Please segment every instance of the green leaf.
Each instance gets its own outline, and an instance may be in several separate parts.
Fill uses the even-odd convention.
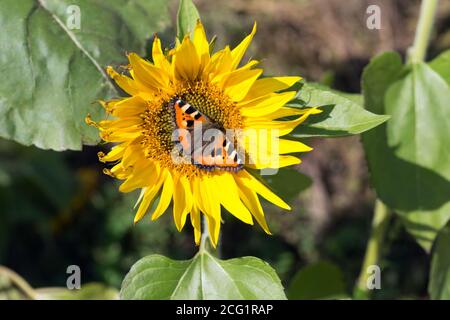
[[[80,150],[83,143],[92,144],[98,142],[98,131],[84,123],[85,116],[90,112],[97,120],[101,115],[101,107],[91,104],[100,99],[104,99],[117,94],[104,69],[108,65],[116,65],[126,63],[125,51],[134,51],[143,55],[146,42],[154,32],[163,30],[168,20],[166,0],[121,0],[105,2],[93,0],[1,0],[0,5],[0,44],[0,70],[3,76],[0,86],[0,136],[27,145],[33,144],[41,148],[59,150],[71,149]],[[80,10],[80,29],[69,29],[67,22],[74,22],[74,11],[70,11],[72,5],[76,5]]]
[[[447,104],[450,99],[450,89],[444,80],[432,69],[424,63],[416,64],[407,69],[403,66],[399,55],[395,53],[386,53],[374,59],[365,70],[363,76],[364,99],[370,111],[391,115],[390,122],[362,135],[371,174],[371,179],[379,197],[387,206],[395,210],[402,218],[409,232],[413,234],[424,249],[429,250],[439,230],[446,224],[450,217],[450,163],[447,158],[450,153],[450,145],[446,143],[450,129],[450,109]]]
[[[301,173],[297,170],[293,168],[282,168],[274,175],[263,176],[263,178],[272,189],[286,201],[289,202],[293,199],[302,191],[310,187],[312,183],[311,178]]]
[[[443,78],[447,83],[450,87],[450,50],[448,50],[439,55],[439,56],[429,63],[429,66]]]
[[[307,266],[298,271],[291,282],[286,294],[290,300],[319,299],[334,299],[347,297],[343,275],[339,267],[329,262],[318,262],[318,263]]]
[[[450,225],[447,225],[447,227],[441,230],[437,239],[433,252],[430,275],[429,287],[428,288],[431,299],[450,300]]]
[[[306,83],[301,89],[297,100],[288,104],[290,107],[320,106],[322,113],[310,116],[304,123],[296,128],[290,135],[294,137],[336,137],[352,135],[361,133],[371,129],[379,125],[390,118],[387,116],[374,114],[366,110],[360,105],[361,99],[358,95],[341,94],[336,91],[317,84],[310,84]]]
[[[181,41],[183,40],[184,36],[188,34],[193,31],[195,27],[197,22],[200,18],[198,11],[195,6],[192,0],[180,0],[177,16],[177,38]]]
[[[334,90],[330,90],[333,92],[341,96],[346,98],[356,104],[362,107],[364,107],[364,99],[362,94],[352,93],[348,93]]]
[[[185,261],[176,261],[160,255],[150,255],[138,261],[130,270],[123,282],[120,294],[121,299],[137,299],[141,300],[148,299],[169,299],[173,300],[190,299],[286,299],[281,283],[274,270],[265,262],[254,257],[246,257],[227,260],[221,260],[214,257],[206,251],[201,251],[193,259]]]
[[[100,283],[88,283],[82,285],[80,289],[76,290],[70,290],[66,288],[53,287],[45,288],[38,288],[34,290],[36,294],[36,299],[39,300],[114,300],[118,299],[119,295],[118,290],[104,285]]]

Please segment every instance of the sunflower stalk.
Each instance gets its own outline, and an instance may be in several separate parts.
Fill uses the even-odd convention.
[[[379,265],[380,258],[383,247],[385,237],[391,216],[391,211],[381,200],[377,199],[376,201],[371,233],[366,249],[365,255],[359,277],[354,290],[354,297],[359,298],[366,299],[370,298],[370,292],[368,286],[369,275],[368,268],[373,265]],[[422,0],[420,13],[413,46],[409,49],[408,56],[408,63],[420,63],[425,61],[427,51],[434,22],[438,0]]]

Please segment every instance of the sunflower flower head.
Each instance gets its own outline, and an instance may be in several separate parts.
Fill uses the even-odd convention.
[[[279,168],[300,163],[300,159],[288,153],[308,152],[312,149],[300,142],[280,138],[288,134],[311,114],[321,112],[314,108],[290,108],[284,106],[295,97],[296,91],[287,91],[300,77],[261,77],[263,70],[256,67],[259,61],[251,60],[244,64],[241,61],[256,31],[256,23],[251,32],[239,45],[232,49],[228,46],[212,54],[203,26],[199,20],[192,34],[185,37],[166,56],[162,48],[160,39],[155,35],[152,48],[152,62],[145,60],[134,53],[128,54],[129,64],[127,74],[120,74],[110,67],[106,68],[108,74],[130,97],[101,102],[110,117],[97,123],[87,118],[88,123],[97,126],[104,141],[114,143],[108,154],[99,153],[100,161],[113,164],[104,173],[125,181],[120,185],[120,191],[125,192],[142,189],[137,204],[136,222],[149,213],[153,221],[161,216],[172,203],[173,217],[177,229],[181,231],[189,217],[194,230],[195,242],[199,244],[201,235],[201,214],[205,216],[212,245],[217,245],[220,228],[222,207],[239,219],[248,224],[253,224],[255,220],[270,235],[259,196],[282,208],[291,209],[285,202],[251,174],[248,169]],[[195,133],[207,134],[205,129],[215,129],[216,135],[207,144],[204,139],[199,139]],[[228,136],[229,129],[238,134]],[[197,132],[197,124],[203,129]]]

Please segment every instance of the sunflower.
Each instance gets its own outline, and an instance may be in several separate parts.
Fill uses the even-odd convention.
[[[136,204],[135,224],[150,211],[152,221],[159,218],[172,203],[174,224],[180,232],[189,216],[193,228],[196,245],[200,243],[201,233],[201,213],[205,217],[210,239],[214,247],[218,243],[221,221],[221,207],[245,223],[253,224],[255,219],[266,233],[270,233],[260,201],[259,196],[284,209],[291,210],[288,205],[250,172],[251,169],[279,168],[300,163],[300,158],[287,154],[310,151],[312,149],[301,142],[278,138],[288,134],[311,114],[321,112],[314,108],[290,108],[284,106],[295,97],[296,92],[286,90],[302,78],[298,77],[261,77],[263,70],[255,67],[259,61],[251,60],[241,66],[241,61],[256,31],[256,22],[252,31],[239,45],[232,49],[228,46],[212,55],[203,25],[199,20],[192,34],[187,36],[166,54],[162,49],[160,39],[155,35],[152,47],[152,61],[148,61],[133,53],[128,54],[129,63],[127,74],[121,74],[108,67],[106,72],[129,97],[100,102],[111,117],[96,123],[88,117],[86,122],[99,128],[101,139],[115,144],[108,154],[98,153],[100,161],[113,164],[110,169],[104,169],[104,173],[125,181],[119,187],[120,192],[130,192],[136,189],[142,189]],[[174,161],[173,153],[174,147],[173,133],[176,128],[173,109],[177,103],[195,107],[194,114],[198,113],[222,130],[231,129],[245,133],[232,142],[235,147],[241,147],[250,160],[226,171],[219,166],[206,168],[191,161]],[[248,138],[247,131],[259,137],[256,143]],[[276,143],[275,147],[266,145],[270,135]]]

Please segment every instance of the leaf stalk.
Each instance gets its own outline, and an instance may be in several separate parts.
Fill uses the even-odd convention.
[[[422,0],[418,24],[416,30],[415,38],[414,43],[409,53],[409,61],[412,63],[419,63],[424,61],[426,57],[426,54],[434,22],[437,7],[438,3],[438,0]]]

